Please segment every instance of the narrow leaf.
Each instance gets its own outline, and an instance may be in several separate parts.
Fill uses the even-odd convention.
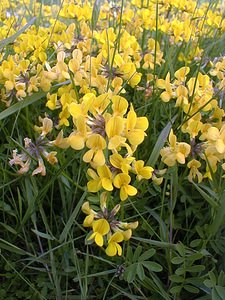
[[[61,243],[66,239],[69,232],[78,214],[83,203],[84,198],[85,199],[87,192],[85,191],[80,199],[71,215],[64,228],[60,236],[59,241]]]
[[[199,187],[196,183],[192,182],[192,183],[194,186],[206,201],[214,208],[216,208],[218,205],[216,201],[204,191],[203,192],[202,188]]]
[[[49,234],[43,233],[37,230],[33,229],[31,229],[36,235],[42,238],[50,240],[54,240],[56,239]]]
[[[1,42],[0,40],[0,49],[1,49],[9,44],[14,42],[16,38],[20,35],[34,23],[36,19],[36,17],[33,17],[29,22],[20,29],[13,35],[7,38],[2,40]]]
[[[91,27],[92,31],[96,29],[97,22],[99,17],[101,5],[102,4],[102,0],[96,0],[93,7],[91,22]]]
[[[147,162],[147,165],[154,166],[156,162],[157,161],[160,154],[160,150],[162,149],[169,134],[173,124],[177,117],[177,115],[173,117],[171,121],[170,120],[160,134],[155,145],[149,158]]]
[[[155,272],[161,272],[163,270],[162,266],[155,262],[148,261],[144,261],[143,263],[142,261],[142,265],[150,271]]]

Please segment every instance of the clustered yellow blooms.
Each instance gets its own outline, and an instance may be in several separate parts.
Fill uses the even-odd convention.
[[[160,150],[162,162],[171,167],[178,163],[187,166],[190,170],[188,177],[190,181],[196,180],[200,183],[205,178],[210,178],[225,158],[225,125],[223,118],[225,114],[216,96],[223,97],[225,82],[225,57],[220,57],[206,65],[212,66],[208,74],[200,68],[197,75],[193,75],[191,63],[201,60],[203,51],[200,46],[199,40],[206,35],[212,38],[216,28],[218,35],[225,33],[225,21],[222,17],[224,7],[218,6],[213,11],[207,3],[200,4],[193,0],[137,0],[125,1],[121,17],[121,9],[108,1],[101,4],[97,25],[93,26],[92,13],[94,1],[64,0],[61,7],[56,5],[48,6],[33,0],[33,9],[36,15],[43,15],[43,24],[39,24],[37,20],[25,31],[17,37],[10,47],[2,47],[0,55],[0,97],[7,107],[39,91],[44,91],[46,95],[45,108],[50,117],[39,118],[42,126],[34,128],[40,134],[34,143],[28,138],[24,138],[24,149],[19,155],[15,149],[10,164],[20,166],[19,173],[23,174],[32,170],[32,175],[40,174],[45,176],[46,170],[43,158],[53,165],[57,163],[56,151],[48,151],[52,146],[65,149],[70,147],[76,151],[81,151],[83,161],[88,164],[87,174],[88,178],[87,187],[89,193],[97,193],[100,208],[96,211],[92,209],[88,201],[83,204],[82,209],[86,216],[83,226],[92,228],[86,242],[95,242],[99,247],[103,247],[108,256],[122,255],[121,241],[127,241],[138,224],[119,221],[116,216],[120,208],[119,201],[125,201],[139,192],[133,182],[151,178],[156,184],[161,184],[166,170],[155,170],[150,166],[145,166],[144,161],[136,158],[136,150],[144,140],[149,125],[147,117],[137,115],[134,105],[121,96],[134,89],[144,89],[140,86],[147,81],[145,92],[146,99],[150,98],[153,89],[158,92],[162,101],[179,109],[183,116],[182,125],[176,130],[171,130],[168,139],[168,144]],[[0,4],[0,18],[1,22],[0,41],[18,32],[27,22],[26,13],[18,1],[2,0]],[[167,63],[165,52],[169,46],[179,46],[184,45],[179,55],[179,62],[182,66],[173,73],[169,71],[164,78],[157,75],[157,69]],[[68,135],[64,138],[62,129],[53,142],[47,137],[53,128],[52,114],[58,118],[56,129],[66,128]],[[165,37],[166,42],[155,39],[156,27],[159,34]],[[24,5],[29,6],[31,0],[23,0]],[[14,22],[18,17],[21,22]],[[224,162],[221,167],[225,169]]]
[[[106,245],[105,253],[109,256],[122,255],[122,249],[119,243],[129,240],[132,234],[132,230],[138,227],[138,221],[130,223],[120,221],[116,219],[116,215],[120,209],[120,204],[118,204],[111,210],[108,209],[108,196],[106,192],[103,192],[100,197],[100,211],[96,211],[91,208],[88,201],[84,203],[82,207],[82,211],[87,215],[83,223],[83,227],[92,227],[92,230],[86,240],[91,242],[93,239],[99,247]]]
[[[70,114],[72,115],[75,128],[68,138],[68,143],[74,150],[81,150],[86,146],[86,151],[83,157],[83,161],[90,164],[92,168],[88,168],[88,174],[91,179],[88,183],[87,187],[90,192],[97,192],[102,188],[109,191],[113,191],[113,186],[120,189],[120,199],[123,201],[127,199],[129,195],[134,196],[138,191],[129,184],[131,180],[129,172],[136,174],[138,180],[143,178],[150,179],[153,171],[152,167],[145,167],[143,161],[136,161],[133,155],[139,145],[143,142],[148,125],[148,119],[145,117],[137,117],[132,105],[128,108],[128,103],[126,99],[120,96],[115,95],[110,98],[109,94],[103,94],[97,97],[93,93],[88,93],[83,98],[82,103],[71,103],[68,108]]]
[[[221,59],[212,65],[210,75],[215,76],[221,81],[214,83],[208,75],[199,72],[197,77],[186,78],[190,71],[190,67],[182,67],[174,73],[175,80],[171,80],[169,72],[165,79],[157,79],[157,85],[159,90],[163,90],[159,97],[165,102],[169,102],[173,99],[176,100],[175,107],[179,107],[183,110],[184,118],[183,124],[181,127],[181,132],[189,135],[189,143],[183,142],[177,142],[177,139],[172,129],[169,136],[169,146],[161,149],[160,153],[162,157],[162,161],[168,166],[174,166],[176,162],[181,164],[185,164],[188,158],[187,166],[190,170],[188,178],[191,181],[195,179],[200,182],[205,178],[212,179],[212,174],[217,171],[219,162],[223,162],[225,158],[225,123],[223,120],[225,113],[224,109],[220,107],[220,103],[214,98],[215,90],[220,92],[223,96],[224,88],[223,83],[224,79],[223,70],[223,59]],[[203,175],[199,170],[201,167]],[[204,117],[207,113],[207,119]],[[223,170],[225,166],[222,163]]]

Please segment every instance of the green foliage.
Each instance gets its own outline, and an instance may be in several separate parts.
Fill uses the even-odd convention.
[[[132,253],[132,248],[129,246],[127,250],[127,261],[128,265],[125,269],[124,275],[124,279],[129,283],[133,282],[137,276],[142,282],[146,277],[145,273],[147,269],[150,272],[159,272],[163,271],[161,265],[155,262],[148,260],[156,253],[155,249],[150,249],[142,253],[142,246],[139,246],[136,248],[134,253]]]

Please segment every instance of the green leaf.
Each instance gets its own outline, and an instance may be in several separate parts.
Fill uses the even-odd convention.
[[[175,286],[171,288],[170,291],[172,294],[179,294],[181,292],[182,288],[182,286]]]
[[[133,254],[132,247],[130,246],[128,246],[126,255],[126,259],[130,262],[132,262]]]
[[[17,235],[17,231],[15,229],[8,225],[4,223],[0,222],[1,226],[3,226],[5,229],[13,234]]]
[[[201,272],[205,270],[205,266],[201,265],[193,265],[195,266],[186,267],[186,271],[191,272]]]
[[[1,248],[6,250],[12,253],[16,253],[22,255],[27,255],[27,252],[26,252],[20,248],[12,244],[7,241],[4,240],[0,238],[0,250]]]
[[[179,267],[181,268],[176,269],[175,274],[178,275],[184,275],[186,273],[186,269],[183,267]]]
[[[0,113],[0,120],[2,120],[11,115],[32,104],[43,98],[47,95],[47,92],[40,91],[36,93],[35,93],[30,96],[26,97],[22,100],[19,102],[11,106]],[[54,90],[60,86],[67,84],[70,81],[65,81],[65,82],[58,84],[54,85],[50,90],[49,93],[53,92]]]
[[[181,257],[185,256],[185,249],[184,245],[180,242],[181,243],[176,244],[176,249],[180,255],[181,256],[183,256]]]
[[[150,245],[162,248],[175,248],[176,246],[176,244],[169,243],[167,242],[163,242],[155,240],[143,238],[137,237],[133,237],[132,235],[131,239],[141,242],[142,242],[146,244],[150,244]]]
[[[185,279],[183,277],[176,275],[170,275],[169,278],[172,282],[180,283],[184,282]]]
[[[184,289],[191,293],[197,294],[199,291],[199,289],[193,286],[189,285],[184,285]]]
[[[223,286],[225,281],[225,276],[224,271],[220,271],[220,273],[218,277],[218,283],[217,281],[218,285],[219,285]],[[215,283],[216,285],[216,281],[215,279]],[[215,276],[214,273],[213,275]],[[211,279],[211,276],[210,277]]]
[[[55,240],[55,238],[50,235],[51,234],[43,233],[35,229],[31,229],[36,235],[42,238],[49,240]]]
[[[213,271],[209,271],[208,273],[210,280],[214,286],[215,284],[216,286],[217,280],[217,279]]]
[[[145,278],[145,274],[144,269],[141,263],[138,263],[137,266],[136,272],[140,280],[143,281]]]
[[[163,269],[161,265],[155,262],[148,261],[144,261],[143,263],[142,261],[142,265],[146,268],[151,272],[151,271],[154,272],[161,272]]]
[[[205,282],[203,282],[206,287],[211,288],[214,286],[213,282],[211,280],[207,279],[205,280],[203,281]]]
[[[220,297],[215,288],[213,288],[212,291],[212,300],[224,300],[224,299]]]
[[[61,243],[66,239],[73,224],[79,212],[84,200],[86,197],[87,192],[85,191],[77,204],[69,218],[60,236],[59,241]]]
[[[139,245],[135,250],[132,261],[135,262],[137,262],[140,255],[142,251],[142,246]]]
[[[216,285],[215,288],[215,289],[220,297],[222,298],[220,299],[225,299],[225,287],[220,286]]]
[[[180,264],[184,262],[184,257],[175,257],[171,259],[172,264]]]
[[[1,42],[0,40],[0,49],[1,49],[9,44],[14,42],[19,35],[20,35],[33,24],[34,24],[34,23],[36,19],[36,17],[33,17],[29,22],[20,29],[13,35],[7,38],[2,40]]]
[[[196,239],[192,241],[191,240],[190,246],[194,248],[198,247],[201,243],[203,241],[200,239]]]
[[[195,253],[189,256],[188,259],[189,260],[191,260],[193,262],[202,258],[203,256],[204,255],[200,252],[196,252],[198,253]]]
[[[170,120],[161,132],[154,147],[150,156],[146,164],[147,165],[149,165],[153,167],[158,159],[159,155],[160,155],[160,151],[163,147],[169,134],[173,124],[177,117],[177,115],[173,117],[171,121]]]
[[[125,280],[129,283],[131,283],[135,279],[137,271],[137,263],[136,263],[134,264],[133,264],[129,266],[125,269],[124,276]]]
[[[99,17],[100,11],[101,6],[103,1],[101,0],[96,0],[93,7],[92,13],[91,24],[91,28],[93,32],[96,28],[97,22]]]
[[[219,202],[220,204],[217,209],[216,214],[214,218],[214,220],[212,224],[211,224],[209,228],[209,232],[213,235],[215,235],[221,226],[224,224],[225,220],[225,192],[223,192],[220,197]]]
[[[148,250],[141,255],[138,260],[139,262],[147,260],[153,256],[155,254],[156,250],[154,249],[150,249]]]
[[[192,182],[192,183],[194,186],[206,201],[214,208],[218,207],[218,205],[216,201],[204,191],[201,187],[196,184],[197,183]]]

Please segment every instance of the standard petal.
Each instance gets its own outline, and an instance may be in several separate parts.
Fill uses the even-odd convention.
[[[107,252],[105,253],[109,256],[115,256],[117,252],[117,249],[114,242],[110,243],[109,243],[105,251]]]

